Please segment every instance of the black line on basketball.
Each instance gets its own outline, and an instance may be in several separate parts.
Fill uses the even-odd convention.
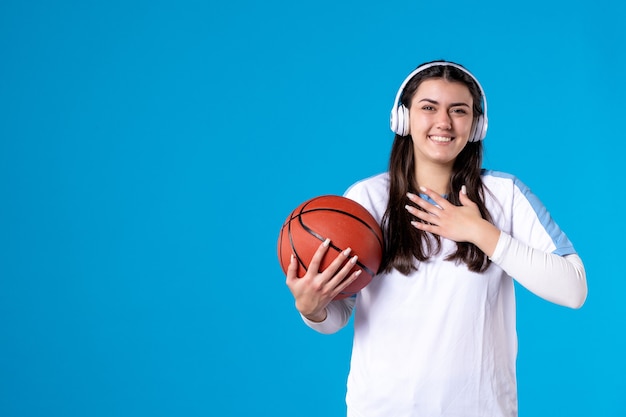
[[[307,273],[308,271],[308,265],[305,264],[295,247],[291,230],[291,226],[292,222],[297,216],[293,216],[290,220],[287,226],[288,226],[288,233],[290,246],[295,257],[298,262],[303,268]]]
[[[304,224],[302,217],[299,214],[297,217],[300,224],[307,232],[318,239],[323,242],[326,239],[323,237],[308,226]],[[370,276],[374,276],[376,274],[371,269],[357,259],[357,265],[364,269]],[[335,245],[334,245],[331,240],[330,247],[341,253],[343,250]],[[327,211],[332,211],[345,214],[350,214],[339,210],[323,209]],[[350,216],[356,219],[359,217]],[[317,210],[312,210],[308,212],[317,211]],[[367,227],[371,230],[371,228]]]
[[[299,217],[304,214],[311,213],[317,211],[329,211],[342,214],[352,218],[358,221],[369,229],[379,242],[380,245],[383,246],[383,243],[376,232],[376,230],[371,227],[368,223],[352,213],[337,209],[324,207],[311,209],[304,211],[304,206],[302,209],[295,217]]]

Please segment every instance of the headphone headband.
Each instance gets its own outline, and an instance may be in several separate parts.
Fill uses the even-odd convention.
[[[409,112],[407,108],[399,102],[404,89],[408,83],[414,76],[423,71],[432,67],[439,66],[448,66],[458,69],[471,77],[478,87],[481,97],[483,110],[483,114],[478,116],[469,139],[470,142],[480,141],[485,137],[488,125],[487,110],[487,102],[485,93],[478,79],[469,71],[460,65],[446,61],[435,61],[420,66],[413,71],[405,78],[397,92],[391,112],[390,123],[391,130],[395,133],[406,137],[409,133]]]

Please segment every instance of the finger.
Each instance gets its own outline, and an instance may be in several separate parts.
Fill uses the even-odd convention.
[[[406,195],[411,201],[425,210],[429,211],[433,211],[435,209],[435,205],[430,203],[430,202],[423,199],[423,198],[416,194],[410,193],[406,193]]]
[[[467,195],[467,190],[465,185],[463,185],[459,193],[459,197],[460,201],[463,206],[473,205],[475,204]]]
[[[342,281],[335,289],[333,292],[333,298],[340,294],[341,293],[360,276],[363,271],[360,269],[353,273],[347,278]]]
[[[438,232],[439,230],[437,225],[429,223],[425,223],[417,221],[413,221],[412,220],[411,225],[417,229],[427,232],[433,233],[435,234],[439,234]]]
[[[323,272],[324,281],[327,282],[331,281],[336,274],[341,274],[342,266],[344,268],[351,263],[350,262],[346,263],[346,261],[352,252],[352,248],[347,248],[340,253],[336,257],[332,262]],[[350,268],[343,274],[343,278],[349,272]]]
[[[295,255],[291,254],[290,262],[288,266],[287,273],[287,282],[288,284],[294,280],[298,278],[297,275],[297,271],[298,267]]]
[[[316,273],[318,272],[322,261],[330,245],[330,239],[326,239],[318,248],[314,254],[310,262],[308,270]]]
[[[337,272],[329,279],[328,284],[331,289],[341,284],[346,278],[350,272],[357,263],[359,257],[355,255],[349,261],[344,263],[340,270]]]
[[[426,211],[420,210],[412,206],[406,204],[405,208],[409,213],[418,218],[425,221],[430,222],[435,222],[438,217],[430,211]],[[429,210],[427,208],[422,206],[425,210]],[[435,206],[429,205],[433,208]]]
[[[437,193],[432,191],[432,190],[425,188],[427,187],[420,186],[420,191],[434,201],[438,207],[436,208],[442,209],[446,207],[446,206],[450,204],[447,200]]]
[[[407,193],[407,197],[408,197],[410,201],[421,207],[425,210],[430,212],[434,212],[437,207],[420,196],[411,193]],[[405,206],[407,208],[412,206]],[[440,206],[439,209],[441,208]]]

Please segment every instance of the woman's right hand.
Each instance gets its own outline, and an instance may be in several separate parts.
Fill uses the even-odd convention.
[[[361,274],[362,270],[358,270],[348,275],[357,262],[357,256],[350,257],[351,249],[349,248],[340,253],[335,259],[324,271],[320,272],[320,266],[330,244],[330,240],[326,239],[320,246],[312,258],[307,271],[304,277],[297,277],[298,264],[293,253],[287,272],[286,284],[294,296],[297,310],[308,319],[315,322],[320,322],[326,319],[326,306]]]

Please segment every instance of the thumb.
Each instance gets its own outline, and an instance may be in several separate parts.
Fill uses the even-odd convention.
[[[461,189],[459,193],[459,197],[460,201],[463,206],[472,205],[473,201],[468,198],[467,193],[467,189],[465,185],[462,185]]]

